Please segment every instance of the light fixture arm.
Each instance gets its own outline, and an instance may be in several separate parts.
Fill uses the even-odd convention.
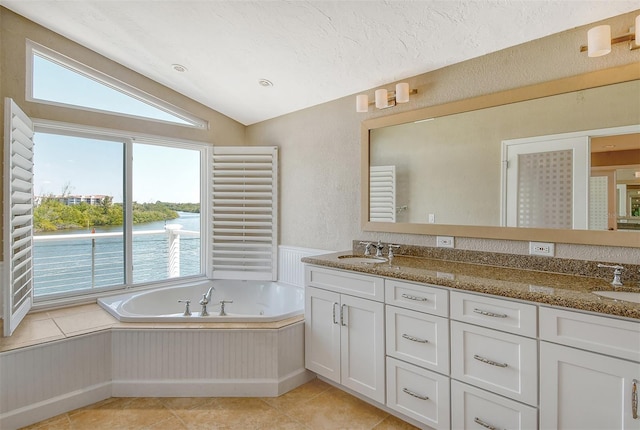
[[[635,33],[627,33],[627,34],[611,39],[611,46],[620,43],[629,42],[629,50],[633,50],[640,49],[640,45],[634,43],[636,38]],[[580,52],[588,52],[588,46],[586,45],[580,45]]]

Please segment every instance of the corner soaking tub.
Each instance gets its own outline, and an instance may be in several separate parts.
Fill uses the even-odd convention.
[[[128,293],[99,299],[98,304],[119,320],[125,322],[268,322],[277,321],[302,314],[304,310],[304,289],[295,286],[266,281],[209,280],[203,282]],[[201,316],[201,306],[199,302],[210,287],[214,288],[207,309],[209,316]],[[190,300],[191,316],[184,316],[185,303],[179,301]],[[222,300],[229,301],[225,306],[226,315],[220,316],[221,304]]]

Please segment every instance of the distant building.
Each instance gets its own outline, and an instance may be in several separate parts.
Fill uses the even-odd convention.
[[[68,206],[76,205],[82,203],[86,203],[90,205],[100,205],[104,203],[105,199],[111,199],[111,196],[103,195],[66,195],[62,196],[35,196],[35,202],[38,206],[42,201],[46,199],[50,199],[58,201]]]

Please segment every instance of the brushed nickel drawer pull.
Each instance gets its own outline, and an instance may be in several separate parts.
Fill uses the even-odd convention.
[[[488,424],[479,418],[475,416],[474,421],[474,422],[490,430],[497,430],[497,428]]]
[[[418,394],[406,388],[403,388],[403,392],[404,392],[409,395],[419,399],[422,400],[428,400],[429,398],[429,397],[421,395]]]
[[[631,398],[632,404],[632,413],[633,419],[638,419],[638,400],[637,385],[640,381],[633,379],[632,384],[632,400]]]
[[[402,337],[408,340],[420,343],[428,343],[428,340],[419,338],[406,334],[402,334]]]
[[[339,306],[339,303],[335,302],[334,301],[333,308],[333,324],[339,324],[339,323],[336,319],[336,306]]]
[[[508,365],[507,363],[499,363],[486,358],[478,355],[477,354],[473,356],[473,358],[484,363],[499,367],[505,368],[509,366]]]
[[[411,300],[418,301],[428,301],[428,299],[424,297],[415,296],[403,293],[401,296],[404,298]]]
[[[474,308],[473,312],[486,316],[500,318],[506,318],[509,316],[506,314],[499,314],[487,311],[482,310],[477,308]]]

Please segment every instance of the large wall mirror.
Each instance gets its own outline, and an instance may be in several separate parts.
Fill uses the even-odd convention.
[[[640,247],[640,66],[633,64],[616,68],[476,98],[364,121],[362,127],[362,217],[364,230],[403,233],[427,234]]]

